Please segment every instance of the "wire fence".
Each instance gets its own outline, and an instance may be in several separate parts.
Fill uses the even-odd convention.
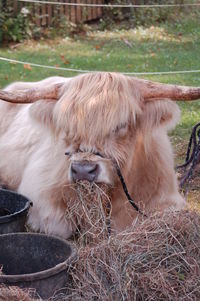
[[[189,3],[169,4],[113,4],[93,3],[86,3],[76,2],[78,3],[72,2],[74,3],[68,2],[61,2],[41,0],[18,0],[19,2],[32,3],[45,4],[58,5],[86,7],[95,7],[114,8],[161,8],[180,7],[193,7],[200,6],[200,2],[194,3]]]
[[[26,66],[30,66],[43,68],[48,69],[61,70],[71,72],[80,73],[99,72],[104,72],[101,70],[89,70],[77,69],[60,67],[45,65],[23,61],[16,60],[3,57],[0,57],[0,60],[12,63],[21,64]],[[181,74],[185,74],[200,73],[200,69],[198,70],[199,69],[195,70],[188,70],[170,71],[151,72],[119,72],[127,75],[134,75],[138,76],[153,75],[166,75]]]

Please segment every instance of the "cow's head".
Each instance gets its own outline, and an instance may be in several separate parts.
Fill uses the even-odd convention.
[[[57,138],[63,140],[63,154],[68,162],[68,181],[71,182],[81,180],[100,183],[115,184],[116,177],[115,164],[117,163],[125,174],[125,176],[130,168],[134,153],[136,137],[142,133],[148,137],[148,133],[160,129],[164,130],[170,127],[177,119],[178,112],[175,104],[168,99],[177,100],[196,99],[200,97],[200,88],[193,88],[162,84],[124,76],[125,75],[114,73],[99,73],[101,72],[82,75],[72,78],[69,82],[45,87],[40,90],[27,90],[14,93],[4,91],[0,91],[0,99],[12,102],[19,103],[35,102],[31,108],[31,115],[43,124],[50,128]]]

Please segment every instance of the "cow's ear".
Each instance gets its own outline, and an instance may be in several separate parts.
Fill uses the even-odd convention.
[[[173,128],[179,120],[180,118],[180,111],[176,103],[170,100],[155,100],[157,101],[153,101],[145,102],[143,105],[141,114],[138,116],[138,120],[139,126],[142,130],[148,130],[146,131],[156,128],[161,128],[168,130]]]
[[[40,100],[42,101],[38,101],[31,105],[30,110],[30,112],[29,110],[31,116],[34,120],[42,125],[46,126],[49,128],[54,129],[53,113],[54,107],[56,102],[52,100],[53,101],[45,101]]]

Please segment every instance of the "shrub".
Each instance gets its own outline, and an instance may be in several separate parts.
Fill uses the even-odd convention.
[[[20,42],[27,38],[32,37],[32,24],[29,17],[29,12],[26,8],[22,8],[21,12],[19,13],[15,16],[13,11],[13,7],[11,6],[4,6],[2,5],[0,12],[0,42],[4,41],[5,42]]]
[[[103,29],[109,26],[110,21],[117,23],[124,23],[124,21],[127,21],[126,27],[131,28],[129,27],[134,27],[140,25],[153,25],[156,23],[160,23],[168,21],[178,17],[181,13],[188,12],[188,6],[187,8],[181,7],[163,7],[149,8],[151,7],[143,8],[104,8],[104,17],[102,21]],[[138,0],[110,0],[104,1],[108,4],[123,4],[121,5],[129,4],[142,5],[165,4],[182,4],[189,2],[185,0],[170,0],[163,2],[163,0],[142,0],[144,1]],[[191,10],[193,8],[189,8]]]

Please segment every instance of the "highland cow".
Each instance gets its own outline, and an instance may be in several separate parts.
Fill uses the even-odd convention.
[[[169,85],[151,82],[115,73],[98,72],[81,75],[71,78],[53,77],[34,83],[15,83],[0,91],[0,166],[0,179],[2,184],[26,196],[34,203],[29,213],[28,224],[34,230],[67,238],[73,233],[73,227],[70,221],[65,219],[65,210],[67,193],[71,183],[83,180],[91,182],[108,184],[111,203],[111,227],[113,231],[120,231],[130,226],[136,217],[137,213],[127,199],[117,175],[115,165],[119,167],[126,183],[129,193],[139,207],[147,214],[152,211],[179,210],[185,206],[185,201],[179,192],[174,167],[173,154],[167,131],[173,128],[179,120],[180,114],[178,106],[171,100],[191,100],[200,98],[200,88]],[[63,197],[63,186],[65,190],[65,201]]]

